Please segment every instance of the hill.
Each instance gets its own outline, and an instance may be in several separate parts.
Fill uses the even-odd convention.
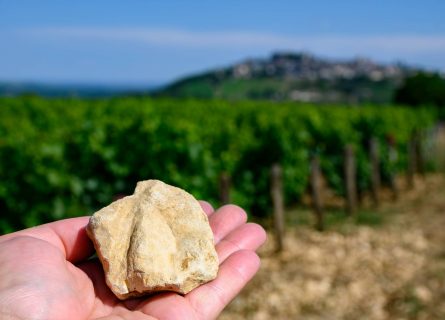
[[[277,53],[266,59],[249,59],[225,68],[211,71],[181,79],[155,92],[155,96],[163,96],[205,98],[217,98],[233,100],[254,99],[263,99],[281,101],[287,100],[309,102],[336,103],[388,103],[392,101],[394,91],[406,77],[415,74],[419,69],[400,64],[379,64],[368,59],[360,58],[349,60],[328,60],[305,53]]]

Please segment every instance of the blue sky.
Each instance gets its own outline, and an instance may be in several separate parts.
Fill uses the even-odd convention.
[[[130,1],[96,0],[92,1],[38,0],[0,0],[0,80],[113,84],[131,84],[138,85],[164,83],[188,74],[230,64],[251,57],[266,57],[273,52],[282,50],[307,51],[329,58],[348,58],[363,56],[385,62],[400,61],[445,71],[445,1],[439,0],[360,0],[315,0],[309,1],[235,0],[215,1],[210,0],[178,1]]]

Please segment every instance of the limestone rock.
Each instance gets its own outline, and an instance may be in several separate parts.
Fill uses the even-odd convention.
[[[93,242],[104,269],[108,286],[119,299],[124,299],[158,291],[172,291],[185,294],[198,286],[215,278],[218,270],[218,258],[215,250],[213,236],[208,220],[198,201],[185,191],[156,180],[146,180],[138,183],[134,194],[116,201],[96,212],[91,218],[86,231]]]

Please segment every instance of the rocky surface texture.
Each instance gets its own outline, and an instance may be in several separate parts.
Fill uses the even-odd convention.
[[[116,201],[95,213],[91,218],[87,228],[87,233],[94,243],[98,255],[103,265],[108,286],[119,299],[124,299],[158,291],[172,291],[185,294],[198,286],[215,278],[218,270],[218,258],[215,250],[213,236],[208,220],[198,201],[185,191],[156,180],[146,180],[138,183],[134,194]]]
[[[310,226],[295,225],[287,229],[284,252],[276,255],[273,241],[269,241],[260,251],[262,266],[256,277],[228,307],[218,319],[223,320],[286,320],[290,319],[325,320],[341,319],[346,320],[362,319],[371,320],[406,319],[415,320],[445,320],[445,178],[440,174],[417,179],[413,190],[404,190],[399,200],[394,201],[390,192],[382,194],[382,203],[379,209],[366,209],[358,215],[367,214],[383,218],[381,224],[371,227],[338,220],[323,233],[314,230],[312,220]],[[301,209],[288,212],[288,217],[307,214]],[[405,177],[401,177],[400,186],[404,187]],[[330,214],[337,216],[341,213],[337,209]],[[308,218],[314,214],[308,209]]]

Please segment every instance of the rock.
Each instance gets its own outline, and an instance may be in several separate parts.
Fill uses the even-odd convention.
[[[156,180],[146,180],[138,183],[134,194],[116,201],[96,212],[90,219],[86,232],[92,240],[104,269],[107,284],[119,300],[160,291],[172,291],[182,294],[186,294],[198,286],[215,278],[218,271],[218,259],[215,249],[213,235],[206,216],[198,201],[185,191]]]

